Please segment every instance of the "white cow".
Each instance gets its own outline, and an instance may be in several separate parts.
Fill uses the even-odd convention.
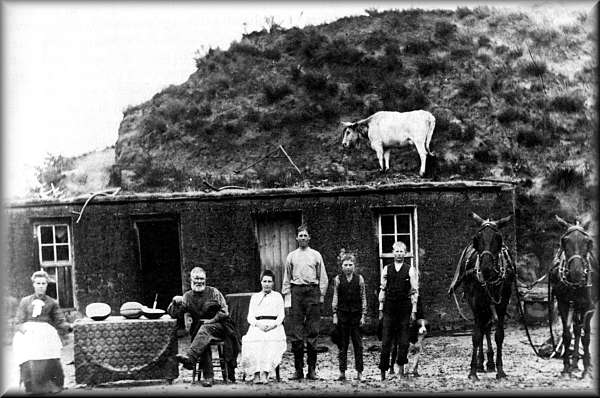
[[[342,145],[346,148],[351,147],[360,137],[369,138],[371,148],[375,150],[382,171],[389,170],[390,148],[408,145],[413,142],[420,157],[420,176],[424,176],[427,154],[434,156],[429,147],[435,125],[435,117],[428,111],[420,110],[402,113],[393,111],[379,111],[365,119],[354,122],[341,122],[344,126]]]

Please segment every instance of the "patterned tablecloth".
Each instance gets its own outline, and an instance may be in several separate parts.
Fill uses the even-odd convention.
[[[178,352],[178,342],[176,332],[176,320],[165,314],[161,319],[152,320],[143,318],[135,319],[127,319],[121,316],[111,316],[102,321],[96,321],[86,318],[74,323],[74,355],[76,383],[94,385],[113,381],[129,379],[142,380],[165,379],[170,382],[178,377],[178,365],[175,356]]]

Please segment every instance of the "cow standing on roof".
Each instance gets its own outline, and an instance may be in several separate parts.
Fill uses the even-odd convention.
[[[365,119],[354,122],[341,122],[344,126],[342,145],[346,148],[350,147],[361,137],[369,139],[371,148],[376,152],[381,170],[385,172],[389,169],[390,148],[408,145],[412,142],[415,146],[421,160],[419,175],[423,176],[425,172],[426,160],[427,155],[435,155],[430,151],[429,146],[435,125],[435,117],[429,112],[421,110],[400,113],[393,111],[379,111]]]

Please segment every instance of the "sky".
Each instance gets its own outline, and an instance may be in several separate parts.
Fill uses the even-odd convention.
[[[459,5],[473,7],[478,5],[536,7],[552,4],[570,8],[590,9],[595,2],[475,2],[426,1],[278,2],[191,2],[123,2],[67,1],[61,2],[1,1],[2,7],[2,194],[4,198],[21,195],[34,183],[34,167],[42,164],[46,154],[74,156],[116,144],[123,109],[146,101],[166,87],[183,83],[195,69],[194,58],[213,48],[227,49],[232,42],[241,39],[242,35],[268,26],[270,20],[285,28],[330,22],[344,16],[365,15],[365,9],[443,8],[454,9]]]

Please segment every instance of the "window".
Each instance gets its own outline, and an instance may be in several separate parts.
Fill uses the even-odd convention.
[[[49,274],[51,280],[48,287],[47,294],[57,300],[62,308],[74,308],[72,273],[72,265],[73,267],[71,241],[69,224],[56,224],[36,224],[35,231],[37,236],[38,244],[40,266]]]
[[[393,262],[392,246],[395,242],[400,241],[404,243],[407,249],[406,260],[418,268],[418,249],[416,227],[416,208],[399,208],[379,213],[378,228],[380,271],[384,266]]]

